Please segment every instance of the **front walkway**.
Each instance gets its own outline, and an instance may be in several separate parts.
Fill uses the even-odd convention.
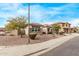
[[[69,35],[59,38],[54,39],[56,40],[50,40],[45,42],[33,44],[25,45],[16,46],[10,47],[5,47],[1,49],[0,50],[0,55],[4,55],[8,56],[12,55],[10,56],[18,56],[30,54],[41,50],[46,49],[51,47],[54,48],[60,45],[74,37],[79,36],[79,34],[72,34],[70,35],[69,33]]]

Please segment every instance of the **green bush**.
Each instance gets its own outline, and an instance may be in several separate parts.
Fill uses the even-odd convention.
[[[42,34],[47,34],[44,32],[42,32]]]

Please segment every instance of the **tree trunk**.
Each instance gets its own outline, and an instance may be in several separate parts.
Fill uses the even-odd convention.
[[[22,39],[23,37],[23,35],[21,33],[21,29],[18,29],[18,36],[19,34]]]
[[[24,35],[20,34],[21,36],[22,39],[24,37],[22,36]]]

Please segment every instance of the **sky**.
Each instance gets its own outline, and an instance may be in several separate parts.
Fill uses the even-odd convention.
[[[57,22],[68,22],[72,24],[72,26],[78,26],[79,22],[79,4],[77,3],[33,3],[31,4],[30,5],[30,16],[31,22],[36,23],[47,24],[51,24]],[[4,27],[7,22],[7,20],[11,17],[22,16],[26,16],[27,18],[28,12],[28,4],[26,3],[0,3],[0,27]]]
[[[27,4],[17,3],[0,3],[0,27],[4,27],[7,23],[7,19],[8,20],[12,17],[22,16],[26,16],[27,18],[28,10],[27,6],[29,6]]]

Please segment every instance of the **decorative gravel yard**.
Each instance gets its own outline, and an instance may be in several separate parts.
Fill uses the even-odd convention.
[[[19,45],[23,45],[28,44],[28,37],[24,36],[26,37],[22,38],[19,36],[0,36],[0,46],[10,46]],[[40,35],[37,35],[35,39],[36,40],[31,40],[30,38],[30,44],[33,44],[42,42],[53,39],[64,36],[65,35],[59,35],[56,37],[55,37],[51,34],[44,34]]]

